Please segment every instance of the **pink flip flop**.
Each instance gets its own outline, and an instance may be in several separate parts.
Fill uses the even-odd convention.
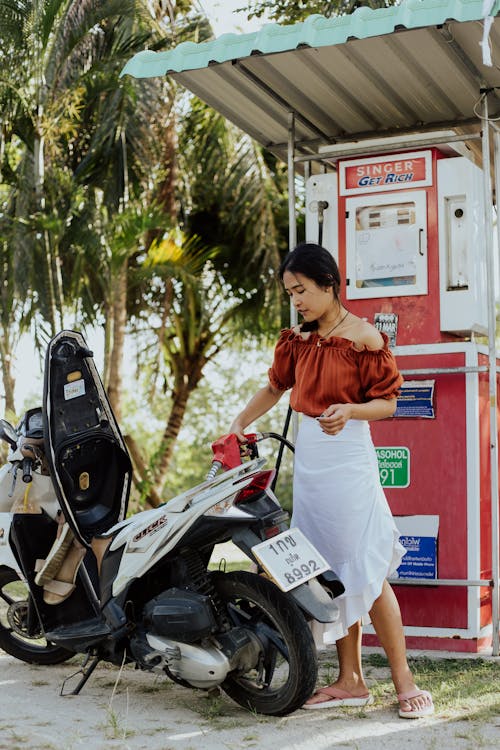
[[[314,694],[301,708],[309,710],[324,709],[344,706],[357,707],[367,706],[373,702],[373,697],[369,693],[362,696],[355,696],[339,688],[333,687],[326,687],[317,690]],[[325,696],[324,700],[316,701],[312,703],[310,701],[319,696]]]
[[[434,707],[431,695],[428,691],[417,689],[396,695],[400,705],[399,712],[399,717],[407,719],[419,718],[431,715],[434,713]],[[420,707],[416,706],[412,707],[409,701],[416,698],[422,698],[427,701],[427,705]],[[404,710],[402,705],[407,703],[409,707],[409,710]]]

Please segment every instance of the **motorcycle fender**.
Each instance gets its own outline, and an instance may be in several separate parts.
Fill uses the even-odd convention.
[[[1,512],[0,515],[0,567],[4,566],[13,569],[20,574],[21,574],[18,564],[11,550],[9,542],[10,530],[12,519],[12,513]]]
[[[339,609],[337,605],[316,579],[312,579],[287,592],[288,596],[292,597],[303,611],[314,619],[322,623],[332,623],[337,621],[339,616]]]
[[[287,592],[287,595],[292,597],[304,612],[313,619],[323,623],[328,623],[337,622],[339,615],[339,608],[317,579],[314,578]],[[232,540],[251,560],[256,561],[250,549],[261,541],[254,532],[245,527],[237,530],[233,533]]]

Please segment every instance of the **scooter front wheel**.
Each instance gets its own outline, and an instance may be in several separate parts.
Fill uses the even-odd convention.
[[[279,716],[288,714],[300,708],[313,692],[317,677],[317,655],[310,629],[302,612],[296,604],[267,579],[252,573],[238,571],[231,573],[214,573],[214,584],[233,626],[251,630],[261,643],[261,654],[258,662],[253,669],[243,673],[239,671],[231,672],[220,687],[240,705],[263,714]]]
[[[25,662],[42,665],[53,665],[61,663],[71,658],[73,654],[65,649],[58,647],[45,640],[40,626],[34,625],[28,626],[29,616],[29,591],[27,586],[11,568],[0,567],[0,648],[12,656]],[[36,622],[38,623],[37,615],[35,614]]]

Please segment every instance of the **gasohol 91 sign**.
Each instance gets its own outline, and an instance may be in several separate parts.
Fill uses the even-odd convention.
[[[393,446],[391,447],[376,447],[376,451],[378,462],[380,479],[382,486],[387,487],[401,488],[408,487],[410,483],[410,452],[409,448],[402,446]]]

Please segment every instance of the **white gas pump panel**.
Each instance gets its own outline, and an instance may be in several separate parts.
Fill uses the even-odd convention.
[[[346,235],[347,299],[362,299],[384,297],[408,296],[427,293],[427,204],[425,191],[405,191],[399,190],[392,193],[362,195],[346,199]]]
[[[432,242],[438,241],[439,254],[439,300],[430,299],[429,303],[436,311],[439,303],[440,330],[466,336],[474,332],[485,335],[488,329],[487,287],[483,182],[482,170],[466,157],[452,157],[436,159],[436,194],[428,190],[433,184],[430,150],[379,157],[369,157],[341,162],[338,171],[311,176],[306,183],[306,241],[321,243],[339,261],[339,220],[345,221],[347,300],[399,297],[428,294],[428,235]],[[343,204],[340,219],[339,214],[339,190]],[[437,206],[428,204],[437,198]],[[432,216],[432,224],[428,226],[428,216]],[[437,269],[432,268],[433,278]]]
[[[486,255],[484,227],[484,194],[482,170],[466,158],[458,157],[438,160],[438,210],[440,261],[440,327],[442,331],[464,334],[472,332],[486,334],[488,326]]]
[[[337,173],[332,172],[311,176],[306,183],[305,232],[307,241],[320,244],[328,250],[338,262],[338,198]]]

